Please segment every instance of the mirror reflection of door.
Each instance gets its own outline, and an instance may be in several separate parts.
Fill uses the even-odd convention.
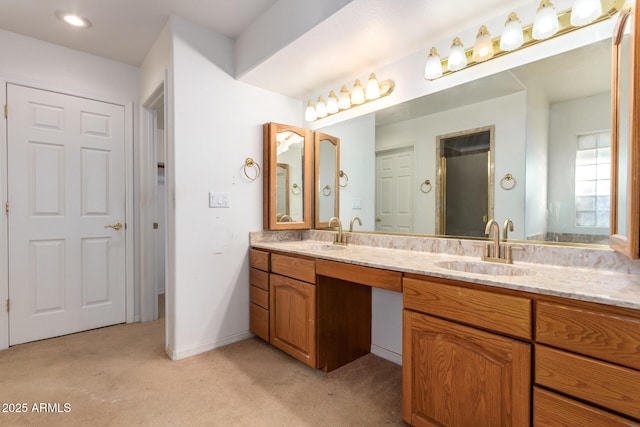
[[[440,167],[439,187],[440,193],[437,215],[440,219],[440,233],[446,235],[477,237],[484,237],[486,223],[491,215],[491,184],[492,180],[491,171],[491,148],[493,137],[493,127],[489,127],[438,137],[438,144]]]
[[[415,189],[414,174],[414,148],[414,146],[385,151],[376,153],[376,220],[375,231],[401,233],[412,233],[414,225],[414,193]]]
[[[288,190],[289,186],[289,164],[277,163],[276,176],[277,185],[276,186],[276,217],[280,220],[285,215],[290,215],[289,202],[289,194]]]

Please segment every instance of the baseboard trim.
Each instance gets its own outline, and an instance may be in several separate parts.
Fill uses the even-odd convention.
[[[402,366],[402,355],[387,349],[371,344],[371,353],[384,359],[392,362],[398,365]]]
[[[248,331],[244,333],[236,334],[195,345],[181,350],[177,350],[168,345],[166,348],[166,354],[173,360],[179,360],[193,356],[224,346],[253,337],[254,335]]]

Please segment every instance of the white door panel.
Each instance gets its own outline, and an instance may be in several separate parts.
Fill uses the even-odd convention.
[[[6,87],[10,113],[8,119],[8,193],[10,205],[9,226],[9,251],[10,345],[125,322],[125,229],[115,230],[104,226],[125,222],[124,107],[112,104],[10,84]]]
[[[376,153],[376,183],[376,231],[403,233],[413,233],[414,215],[414,195],[415,189],[413,173],[413,147],[385,152]]]

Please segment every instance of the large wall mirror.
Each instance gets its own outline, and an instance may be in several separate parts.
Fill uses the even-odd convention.
[[[313,143],[310,130],[276,123],[265,123],[264,128],[264,146],[263,150],[265,173],[263,199],[263,229],[303,229],[311,227],[312,215],[312,209]]]
[[[640,159],[640,134],[638,133],[639,121],[637,116],[639,97],[635,92],[639,86],[638,65],[637,51],[639,44],[638,35],[634,30],[637,12],[634,6],[621,11],[613,39],[613,61],[614,65],[613,82],[612,147],[612,159],[613,179],[612,186],[611,247],[635,259],[640,256],[640,198],[639,192],[640,167],[638,163]]]
[[[315,156],[315,224],[316,228],[327,228],[330,218],[339,216],[339,196],[340,192],[339,177],[339,172],[340,140],[333,136],[320,132],[315,132],[314,136]]]
[[[509,237],[518,240],[604,245],[609,245],[611,142],[611,39],[607,38],[565,52],[327,127],[319,129],[342,140],[340,155],[341,168],[349,173],[349,187],[340,194],[340,216],[343,223],[358,215],[363,221],[362,231],[384,230],[390,232],[441,235],[438,219],[443,214],[434,185],[442,172],[437,145],[439,136],[459,133],[471,129],[493,128],[492,167],[493,217],[501,223],[508,218],[514,222],[515,228]],[[385,204],[379,201],[382,172],[380,163],[386,155],[404,156],[407,168],[405,176],[389,194],[405,197],[401,204],[392,200]],[[402,231],[386,230],[382,210],[394,203],[398,205],[398,214],[406,218]],[[445,191],[460,193],[465,200],[472,189],[450,185]]]

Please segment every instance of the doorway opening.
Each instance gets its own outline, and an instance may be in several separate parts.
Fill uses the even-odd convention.
[[[141,262],[141,322],[153,321],[164,316],[169,302],[165,296],[167,288],[167,233],[166,178],[167,174],[166,153],[166,110],[165,105],[164,84],[161,84],[145,102],[143,117],[145,134],[140,149],[140,162],[141,192],[148,195],[140,204],[141,238],[141,248],[140,252]]]
[[[442,235],[473,237],[485,237],[485,227],[489,218],[493,218],[493,176],[494,126],[488,126],[483,128],[474,129],[446,135],[438,136],[436,146],[439,171],[437,179],[436,216],[437,228]]]

